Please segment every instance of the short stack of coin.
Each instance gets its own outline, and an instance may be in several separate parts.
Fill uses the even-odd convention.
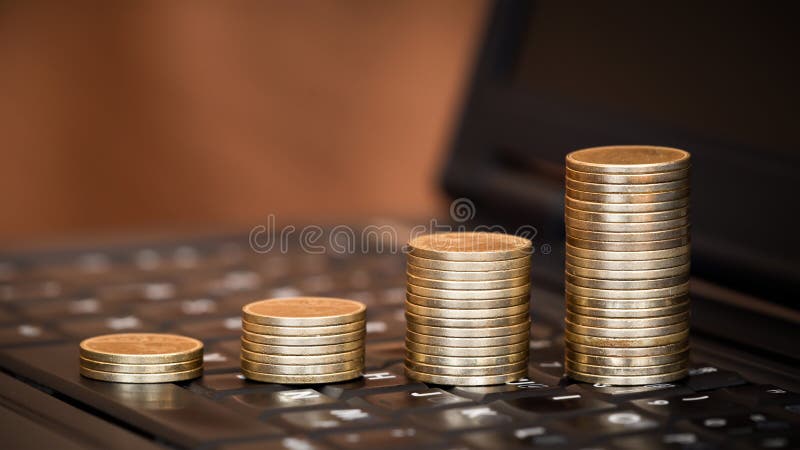
[[[529,306],[531,241],[511,235],[495,233],[464,232],[432,234],[411,239],[407,256],[406,347],[405,373],[411,378],[432,384],[469,386],[500,384],[527,376],[530,324]]]
[[[87,339],[80,343],[80,372],[83,376],[97,380],[124,383],[156,383],[182,381],[202,376],[203,360],[203,343],[195,339],[178,335],[147,333],[124,333],[98,336]]]
[[[293,384],[317,384],[344,381],[359,377],[364,369],[365,306],[359,302],[343,299],[315,297],[298,297],[263,300],[243,306],[243,315],[241,349],[241,372],[251,380],[274,383]]]
[[[690,154],[682,150],[648,146],[619,146],[584,149],[567,154],[565,213],[566,229],[566,373],[579,381],[617,385],[640,385],[674,381],[687,375],[689,344],[689,184]]]

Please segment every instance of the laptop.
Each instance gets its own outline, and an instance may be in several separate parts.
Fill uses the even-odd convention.
[[[791,148],[797,95],[793,50],[796,16],[782,5],[678,4],[527,2],[500,1],[492,5],[462,115],[442,177],[442,187],[454,200],[450,226],[496,225],[534,228],[531,353],[528,377],[499,386],[454,387],[423,384],[403,375],[405,255],[375,246],[356,252],[342,252],[329,243],[322,252],[307,252],[294,240],[265,252],[256,227],[240,234],[117,242],[113,244],[6,253],[0,257],[0,434],[3,448],[112,449],[469,449],[556,448],[615,449],[800,448],[800,354],[797,349],[800,314],[795,298],[800,272],[792,226],[794,168],[800,166]],[[563,376],[563,157],[571,149],[608,144],[652,144],[685,148],[693,153],[692,350],[690,376],[677,382],[625,387],[575,382]],[[243,379],[238,368],[241,305],[256,299],[299,295],[332,296],[356,299],[368,305],[365,373],[350,382],[303,386],[256,383]],[[78,370],[78,340],[92,335],[136,331],[176,332],[204,340],[204,376],[187,382],[155,384],[104,383],[80,377]],[[399,234],[427,221],[412,222],[360,221],[350,229],[358,233],[371,226],[388,226]],[[458,204],[472,205],[466,216],[458,213]]]

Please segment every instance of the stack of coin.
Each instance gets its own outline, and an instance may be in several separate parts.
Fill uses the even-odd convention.
[[[405,371],[410,378],[434,384],[467,386],[500,384],[526,376],[527,372],[530,326],[529,306],[531,241],[523,238],[497,233],[462,232],[425,235],[411,240],[407,257],[406,346]]]
[[[617,385],[636,385],[669,382],[687,375],[689,320],[689,180],[690,156],[688,152],[672,148],[645,146],[618,146],[586,149],[567,154],[565,213],[566,229],[566,373],[579,381]]]
[[[97,380],[124,383],[155,383],[180,381],[192,379],[202,375],[203,353],[203,343],[195,339],[178,335],[146,333],[126,333],[97,336],[80,342],[80,372],[83,376]]]
[[[360,376],[364,367],[365,307],[362,303],[344,299],[313,297],[299,297],[262,300],[243,306],[243,315],[241,349],[241,372],[251,380],[274,383],[295,384],[318,384],[349,380]]]

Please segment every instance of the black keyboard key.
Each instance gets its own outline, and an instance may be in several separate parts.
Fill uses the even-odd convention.
[[[391,309],[378,312],[367,319],[366,326],[367,339],[372,342],[376,342],[390,340],[401,340],[405,333],[405,318],[403,309]]]
[[[19,345],[38,344],[58,341],[64,339],[61,334],[49,329],[42,325],[25,323],[14,326],[6,326],[0,327],[0,347],[10,347]]]
[[[59,328],[62,333],[73,338],[82,339],[98,335],[113,333],[127,333],[150,332],[158,331],[158,327],[154,324],[146,321],[134,315],[124,315],[102,318],[98,318],[64,321],[59,323]]]
[[[488,386],[473,386],[455,387],[450,391],[454,394],[471,399],[475,401],[486,402],[490,402],[500,398],[507,398],[518,395],[554,395],[562,390],[554,384],[546,384],[537,379],[531,378],[523,378],[519,380],[498,385]]]
[[[427,409],[463,403],[472,403],[469,399],[463,398],[438,388],[428,388],[426,389],[417,389],[387,392],[374,394],[351,400],[351,404],[358,405],[368,405],[389,411],[399,413],[409,413],[416,412],[422,409]]]
[[[493,404],[488,405],[474,405],[444,409],[440,409],[408,416],[409,420],[419,426],[441,433],[457,432],[466,430],[490,427],[513,426],[517,421],[514,416],[503,411]]]
[[[445,440],[437,435],[413,426],[400,426],[396,427],[387,427],[326,434],[323,439],[340,448],[357,450],[392,449],[405,449],[443,444]]]
[[[776,449],[796,449],[800,448],[800,433],[796,430],[789,430],[784,431],[761,433],[751,436],[738,438],[737,442],[747,445],[751,448]]]
[[[408,387],[414,389],[425,389],[425,385],[410,380],[404,375],[402,365],[395,365],[382,370],[366,372],[358,379],[351,381],[326,385],[323,390],[324,393],[334,398],[341,399],[345,399],[356,396],[362,396],[378,392],[385,391],[402,389]]]
[[[272,417],[271,423],[280,422],[300,433],[315,432],[343,429],[356,428],[385,424],[389,422],[388,418],[360,408],[344,407],[292,412],[285,412]]]
[[[40,322],[61,321],[67,319],[89,317],[101,315],[117,315],[125,313],[125,304],[104,302],[94,298],[88,297],[86,298],[52,300],[27,303],[19,307],[20,314],[33,321]]]
[[[728,388],[723,391],[732,397],[738,402],[744,404],[753,408],[773,405],[782,406],[800,404],[800,394],[772,385],[766,385],[748,384],[740,386]]]
[[[682,418],[699,417],[706,417],[718,414],[735,414],[748,412],[744,407],[734,402],[727,396],[720,392],[705,392],[684,396],[660,397],[634,400],[629,403],[642,410],[661,416],[666,416]]]
[[[230,316],[221,318],[185,320],[175,324],[172,328],[176,333],[191,336],[197,336],[205,342],[221,339],[226,339],[239,338],[241,335],[241,316]]]
[[[787,430],[790,428],[790,424],[785,421],[767,414],[758,412],[733,415],[724,415],[695,418],[684,421],[685,424],[694,426],[708,433],[718,434],[723,437],[727,436],[732,437],[745,436],[760,432],[771,432]]]
[[[327,406],[335,404],[336,400],[323,394],[316,389],[287,389],[268,392],[254,392],[232,395],[224,398],[223,403],[246,414],[257,417],[285,412],[287,409],[312,408],[323,405]]]
[[[332,447],[317,440],[312,440],[306,437],[292,436],[280,438],[246,442],[227,444],[217,448],[220,450],[332,450]]]
[[[651,397],[655,395],[662,397],[684,395],[686,396],[695,393],[683,383],[663,383],[638,386],[616,386],[601,384],[576,383],[576,386],[582,391],[592,395],[596,395],[613,401],[624,400],[628,400],[645,397]]]
[[[391,341],[375,343],[367,343],[365,351],[365,370],[369,372],[377,371],[389,365],[401,363],[404,360],[406,351],[404,342],[401,339],[396,341]]]
[[[538,395],[534,392],[527,396],[521,396],[506,400],[501,400],[497,403],[502,404],[505,410],[510,411],[525,417],[559,416],[611,409],[614,405],[596,398],[585,396],[576,389],[570,387],[555,394],[551,393],[547,395]]]
[[[472,448],[482,450],[548,448],[572,447],[573,441],[569,433],[552,430],[549,426],[537,425],[518,428],[469,432],[459,435],[459,440]]]
[[[711,390],[746,384],[746,381],[737,373],[727,370],[722,369],[709,365],[700,365],[689,370],[689,376],[686,382],[687,386],[691,389],[698,392],[702,391]]]
[[[212,396],[218,396],[231,395],[237,393],[255,391],[272,391],[286,389],[281,385],[257,382],[248,380],[240,372],[226,372],[228,373],[211,374],[207,374],[202,377],[190,382],[190,388],[195,391],[199,392]]]
[[[719,441],[692,431],[676,429],[664,432],[649,432],[622,437],[615,438],[610,441],[610,448],[625,450],[711,450],[724,448]]]
[[[638,411],[630,409],[623,409],[591,414],[583,414],[563,419],[547,422],[552,428],[561,430],[574,436],[581,435],[588,440],[593,436],[602,435],[602,436],[640,432],[657,429],[662,425],[658,418],[648,416]]]

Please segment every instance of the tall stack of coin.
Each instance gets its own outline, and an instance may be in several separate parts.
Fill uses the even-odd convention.
[[[499,233],[462,232],[425,235],[411,240],[407,257],[406,346],[405,371],[410,378],[429,383],[462,386],[500,384],[526,376],[527,372],[530,326],[529,306],[531,241],[523,238]]]
[[[567,155],[565,212],[566,230],[566,372],[572,378],[587,382],[617,385],[636,385],[669,382],[687,375],[689,344],[689,273],[690,251],[689,226],[689,182],[690,156],[688,152],[672,148],[645,146],[616,146],[585,149]]]
[[[195,339],[178,335],[146,333],[124,333],[98,336],[87,339],[80,343],[80,372],[83,376],[97,380],[124,383],[156,383],[182,381],[202,376],[203,354],[203,343]]]
[[[241,372],[251,380],[274,383],[295,384],[317,384],[349,380],[360,376],[364,367],[365,307],[362,303],[344,299],[313,297],[299,297],[262,300],[243,306],[243,315],[241,349]]]

